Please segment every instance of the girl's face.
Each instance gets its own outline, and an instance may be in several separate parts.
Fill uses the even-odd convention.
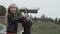
[[[11,13],[16,13],[17,8],[16,5],[11,5],[10,8]]]

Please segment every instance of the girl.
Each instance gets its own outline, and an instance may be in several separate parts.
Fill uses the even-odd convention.
[[[19,21],[20,23],[21,17],[18,17],[16,13],[18,9],[16,5],[15,4],[11,4],[8,9],[8,14],[7,18],[8,22],[7,20],[8,24],[7,29],[7,34],[17,34],[17,25]]]
[[[17,14],[16,14],[18,9],[16,5],[15,4],[11,4],[8,9],[8,14],[7,18],[8,22],[7,30],[7,34],[17,34],[17,32],[18,22],[22,22],[22,26],[24,27],[24,31],[23,34],[30,34],[31,24],[32,22],[31,21],[26,19],[27,18],[26,15],[22,16],[17,16]]]

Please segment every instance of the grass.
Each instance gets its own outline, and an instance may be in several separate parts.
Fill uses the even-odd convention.
[[[60,33],[60,26],[51,22],[34,22],[35,24],[34,23],[32,28],[34,29],[32,31],[34,31],[32,32],[34,34],[36,33],[36,34],[59,34]],[[33,32],[34,32],[34,33]]]
[[[3,29],[1,25],[0,27],[0,31]]]
[[[5,24],[4,21],[4,19],[0,19],[0,24]],[[1,25],[0,27],[0,31],[3,29]]]
[[[31,30],[31,34],[60,34],[60,25],[56,24],[52,22],[47,22],[37,21],[39,22],[33,21]],[[17,28],[18,32],[19,34],[20,32],[23,28],[21,24],[22,23],[18,23],[18,30]],[[2,21],[4,20],[1,21],[0,19],[0,22],[3,22],[2,24],[6,24]]]
[[[33,23],[31,30],[31,34],[60,34],[60,25],[55,24],[55,23],[50,22],[46,22],[38,21],[40,22],[33,21],[32,25]],[[18,32],[19,32],[23,29],[21,25],[22,24],[18,24]]]

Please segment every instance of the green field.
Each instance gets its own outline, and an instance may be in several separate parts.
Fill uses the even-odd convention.
[[[31,30],[31,34],[60,34],[60,25],[50,22],[41,22],[43,21],[35,22],[35,21],[31,24],[33,24]],[[21,29],[22,31],[22,27],[21,24],[18,24],[18,31],[19,33]]]
[[[31,30],[31,34],[60,34],[60,25],[50,22],[46,22],[38,21],[39,22],[33,21],[32,25],[33,23]],[[23,28],[21,24],[22,23],[18,23],[18,34]],[[4,23],[4,20],[0,20],[0,23],[7,25]],[[1,29],[0,28],[0,30],[1,30]]]
[[[0,24],[4,24],[5,26],[5,20],[4,19],[0,19]],[[0,27],[0,31],[3,29],[1,25]]]

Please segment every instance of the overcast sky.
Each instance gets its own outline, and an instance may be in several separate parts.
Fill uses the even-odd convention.
[[[4,5],[7,9],[9,5],[13,3],[14,3],[20,8],[21,7],[34,8],[40,8],[38,12],[39,13],[32,16],[42,17],[40,16],[43,14],[44,14],[48,17],[55,18],[56,17],[60,18],[60,0],[0,0],[0,5]]]

